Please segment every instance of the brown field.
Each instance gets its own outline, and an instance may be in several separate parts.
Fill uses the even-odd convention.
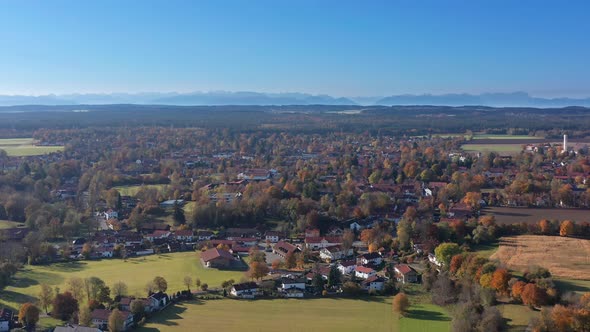
[[[522,235],[520,236],[504,237],[500,239],[500,246],[496,252],[489,258],[492,260],[498,260],[512,270],[523,272],[529,267],[533,265],[541,266],[548,269],[553,276],[570,279],[586,280],[590,279],[590,240],[555,236],[529,235]]]
[[[567,219],[579,222],[590,221],[590,210],[574,209],[554,209],[520,208],[498,207],[489,207],[482,210],[482,212],[487,215],[494,215],[498,224],[506,224],[526,222],[537,222],[542,219],[546,219],[550,220],[554,219],[562,221]]]

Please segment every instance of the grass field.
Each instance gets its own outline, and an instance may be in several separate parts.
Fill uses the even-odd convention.
[[[0,220],[0,229],[7,229],[11,228],[24,227],[24,224],[22,223],[6,220]]]
[[[183,303],[170,308],[160,314],[139,330],[144,332],[159,331],[180,331],[191,330],[198,326],[199,330],[207,331],[214,330],[229,332],[236,331],[316,331],[321,332],[340,331],[359,331],[368,330],[377,332],[404,331],[412,332],[431,331],[449,331],[449,319],[443,309],[433,305],[416,305],[411,307],[408,317],[400,318],[391,312],[391,298],[374,297],[362,299],[324,298],[312,299],[282,299],[246,301],[225,299],[200,302]]]
[[[38,146],[34,145],[34,140],[31,138],[19,138],[17,139],[0,139],[0,149],[5,150],[9,156],[28,156],[41,155],[45,154],[59,151],[63,151],[64,146]]]
[[[473,247],[473,252],[477,253],[480,256],[488,259],[498,250],[499,246],[498,244],[481,244]]]
[[[461,146],[462,150],[469,152],[495,152],[516,153],[522,151],[522,144],[465,144]]]
[[[487,214],[494,215],[497,223],[502,224],[528,222],[526,223],[532,222],[536,223],[542,219],[571,220],[578,222],[586,221],[590,221],[590,211],[578,209],[547,209],[525,208],[493,207],[483,208],[482,213]]]
[[[161,184],[157,184],[153,185],[142,185],[122,186],[118,186],[114,187],[121,195],[126,196],[135,196],[142,187],[144,187],[150,189],[156,189],[161,192],[165,192],[167,190],[168,186],[169,185]]]
[[[35,301],[40,288],[40,284],[44,283],[64,289],[67,278],[76,277],[84,278],[94,276],[101,278],[110,286],[117,281],[126,282],[129,287],[130,294],[144,296],[144,286],[157,275],[161,276],[168,280],[168,289],[175,292],[186,288],[183,284],[183,278],[188,275],[194,279],[200,278],[203,283],[207,283],[211,287],[218,287],[223,280],[233,279],[238,281],[244,276],[244,272],[234,271],[221,271],[214,269],[205,269],[200,262],[197,253],[192,252],[157,255],[129,259],[125,261],[118,259],[95,261],[82,261],[54,264],[47,266],[27,266],[17,273],[13,283],[0,292],[0,307],[5,306],[17,308],[24,302]]]
[[[500,239],[500,246],[496,253],[490,256],[491,260],[497,259],[509,268],[513,270],[522,272],[532,265],[536,265],[544,267],[548,269],[554,277],[581,280],[590,280],[590,240],[579,239],[554,236],[526,235],[505,237]]]
[[[475,134],[473,138],[474,140],[483,139],[487,139],[508,140],[512,140],[517,139],[526,140],[537,139],[541,139],[544,137],[537,137],[525,135],[505,135],[483,134]]]
[[[500,304],[496,306],[500,311],[503,317],[507,320],[507,324],[509,325],[509,331],[525,331],[528,324],[531,318],[539,316],[539,311],[533,310],[526,306],[519,304]]]

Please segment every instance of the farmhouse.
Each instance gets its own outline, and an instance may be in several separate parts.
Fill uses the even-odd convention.
[[[206,231],[202,230],[201,231],[197,231],[196,236],[197,240],[199,241],[210,240],[214,235],[214,233],[210,231]]]
[[[317,250],[328,247],[333,246],[339,245],[343,242],[341,237],[306,237],[305,240],[305,244],[308,249]]]
[[[362,266],[356,266],[355,271],[355,276],[359,278],[366,279],[376,275],[376,271],[374,269]]]
[[[283,241],[279,241],[279,242],[275,244],[273,248],[273,252],[284,258],[289,254],[293,254],[300,251],[300,249],[294,245],[288,242]]]
[[[234,284],[231,289],[230,292],[231,295],[236,297],[247,298],[254,298],[254,297],[262,294],[262,293],[259,289],[258,285],[254,282],[245,282],[247,283]]]
[[[182,199],[175,199],[177,200],[171,199],[173,200],[167,200],[160,203],[160,207],[165,209],[174,207],[174,205],[183,206],[185,203],[186,202]]]
[[[107,329],[109,317],[113,311],[105,309],[96,309],[92,311],[91,316],[93,325],[98,327],[101,329]],[[130,312],[124,311],[119,311],[124,321],[124,326],[123,331],[126,331],[132,327],[133,323],[133,316]]]
[[[367,253],[362,255],[357,259],[359,259],[359,263],[363,265],[378,265],[382,263],[382,259],[381,255],[377,252],[372,252],[374,253]]]
[[[320,258],[327,261],[333,261],[343,259],[352,255],[353,253],[352,247],[347,250],[346,250],[339,245],[335,246],[332,246],[320,249]]]
[[[167,293],[159,292],[153,294],[148,297],[149,305],[153,312],[154,311],[155,311],[163,309],[168,304],[169,300]]]
[[[348,275],[354,272],[356,267],[356,263],[354,260],[351,260],[347,261],[341,261],[337,266],[341,273],[345,275]]]
[[[172,237],[176,239],[177,241],[181,241],[192,242],[194,238],[193,232],[194,231],[186,229],[188,230],[176,230],[172,235]]]
[[[394,266],[394,271],[396,275],[396,277],[398,281],[404,283],[402,284],[409,283],[415,283],[418,281],[418,277],[417,273],[413,268],[408,265],[404,264],[399,264]]]
[[[118,219],[118,212],[112,209],[109,209],[103,213],[103,217],[108,220],[109,219]]]
[[[270,171],[263,169],[249,169],[237,175],[238,179],[246,180],[261,181],[267,180],[271,178],[272,175]]]
[[[229,252],[223,249],[214,248],[201,252],[201,259],[205,267],[220,268],[229,268],[235,259],[233,255]]]
[[[55,332],[102,332],[102,330],[93,327],[89,327],[78,325],[73,325],[69,324],[65,326],[58,326],[52,331]]]
[[[267,231],[265,234],[265,240],[269,242],[274,243],[278,242],[280,238],[280,233],[276,231]]]
[[[365,290],[370,291],[382,291],[384,287],[385,281],[385,279],[381,277],[377,276],[373,276],[368,278],[361,283],[361,287]]]

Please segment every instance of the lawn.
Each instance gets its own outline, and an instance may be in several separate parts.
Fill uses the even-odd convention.
[[[156,189],[160,192],[164,192],[168,190],[168,185],[162,184],[155,184],[153,185],[137,185],[123,186],[119,186],[113,187],[123,196],[134,196],[138,193],[140,189],[144,188],[149,189]]]
[[[510,139],[512,140],[517,139],[526,140],[537,139],[541,139],[544,137],[539,137],[524,135],[504,135],[484,134],[475,134],[473,138],[474,140],[483,139],[491,139],[506,140]]]
[[[516,153],[522,151],[522,144],[465,144],[460,147],[465,151],[472,152],[495,152]]]
[[[11,228],[24,227],[24,224],[22,223],[6,220],[0,220],[0,229],[7,229]]]
[[[472,251],[476,253],[480,256],[488,259],[498,250],[499,246],[497,243],[495,244],[485,244],[475,245],[472,249]]]
[[[68,278],[75,277],[85,278],[95,276],[103,279],[109,286],[118,281],[124,281],[129,287],[130,294],[144,296],[144,286],[157,275],[164,277],[168,282],[168,289],[175,292],[184,289],[183,280],[185,276],[190,275],[193,279],[200,278],[203,283],[207,283],[212,287],[218,287],[223,280],[233,279],[238,281],[244,276],[244,272],[234,271],[221,271],[214,269],[205,269],[201,264],[198,258],[198,254],[194,252],[185,252],[150,256],[129,259],[125,261],[118,259],[113,259],[97,261],[82,261],[54,264],[46,266],[27,266],[17,273],[12,284],[0,292],[0,307],[5,306],[17,308],[24,302],[36,300],[36,296],[40,289],[40,284],[44,283],[65,289],[65,283]]]
[[[400,328],[396,314],[392,314],[390,298],[373,297],[364,299],[343,299],[335,298],[251,300],[253,301],[223,299],[179,304],[166,310],[155,317],[139,331],[147,332],[156,331],[185,331],[194,330],[197,326],[200,331],[256,331],[260,332],[289,331],[315,331],[322,332],[339,331],[365,331],[384,332],[411,331]]]
[[[532,310],[527,306],[519,304],[500,304],[496,306],[500,311],[503,317],[507,320],[507,324],[509,325],[509,331],[524,331],[528,325],[531,318],[539,316],[539,311]]]
[[[399,330],[402,331],[422,332],[431,331],[450,331],[450,318],[444,308],[433,304],[423,303],[418,303],[411,306],[407,316],[399,319]]]
[[[33,138],[19,138],[17,139],[0,139],[0,149],[5,151],[10,156],[28,156],[41,155],[45,154],[59,151],[63,151],[63,146],[35,146]]]

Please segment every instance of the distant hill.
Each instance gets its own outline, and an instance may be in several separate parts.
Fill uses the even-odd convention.
[[[573,98],[555,98],[551,99],[547,98],[532,97],[528,93],[522,92],[514,92],[512,93],[486,93],[478,95],[466,94],[454,94],[432,95],[428,94],[420,95],[398,95],[381,98],[375,104],[388,106],[395,105],[429,105],[452,106],[477,105],[499,107],[537,107],[541,108],[552,107],[582,106],[586,107],[590,106],[590,98],[575,99]]]
[[[247,92],[229,92],[222,91],[216,92],[172,93],[145,93],[129,94],[125,93],[103,94],[77,94],[36,96],[12,95],[0,95],[0,106],[31,105],[71,105],[94,104],[141,104],[164,105],[195,106],[244,105],[356,105],[355,101],[345,98],[337,98],[327,95],[315,95],[300,93],[269,93]]]

